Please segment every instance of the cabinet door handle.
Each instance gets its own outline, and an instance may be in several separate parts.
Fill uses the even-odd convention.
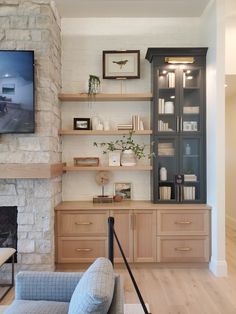
[[[190,251],[193,249],[189,247],[177,247],[176,246],[175,251],[179,251],[184,252]]]
[[[191,221],[175,221],[175,224],[186,225],[188,225],[192,223]]]
[[[75,222],[75,225],[90,225],[93,223],[91,222]]]
[[[81,252],[89,252],[93,250],[90,248],[77,248],[76,251]]]
[[[176,131],[179,132],[179,116],[177,116],[176,119]]]
[[[183,119],[184,118],[180,117],[180,130],[182,133],[183,129]]]

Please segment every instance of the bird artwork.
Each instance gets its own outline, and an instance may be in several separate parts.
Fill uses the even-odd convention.
[[[121,70],[123,66],[126,65],[126,62],[127,64],[128,60],[122,60],[120,61],[111,61],[114,63],[120,66],[120,68]]]

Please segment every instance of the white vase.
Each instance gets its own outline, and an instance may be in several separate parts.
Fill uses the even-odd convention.
[[[124,166],[135,166],[137,162],[136,156],[134,152],[131,150],[126,150],[122,152],[121,157],[121,165]]]

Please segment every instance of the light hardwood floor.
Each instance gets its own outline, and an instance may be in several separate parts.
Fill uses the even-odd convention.
[[[208,269],[200,268],[175,268],[139,267],[133,267],[134,274],[144,298],[145,302],[149,303],[152,314],[236,314],[236,231],[228,228],[226,245],[227,249],[228,277],[224,278],[216,278]],[[120,267],[115,270],[122,275],[125,286],[125,299],[126,303],[139,303],[134,290],[126,270]],[[11,291],[0,304],[10,304],[14,296],[14,291]]]

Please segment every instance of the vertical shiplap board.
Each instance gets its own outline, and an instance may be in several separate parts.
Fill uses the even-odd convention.
[[[102,80],[102,92],[115,93],[149,92],[151,88],[151,76],[150,71],[151,67],[145,56],[148,47],[184,47],[199,46],[200,40],[200,18],[164,18],[160,19],[150,18],[112,18],[82,18],[78,19],[62,19],[62,64],[63,92],[87,92],[87,84],[89,73],[102,77],[102,50],[137,49],[141,51],[141,78],[136,80],[128,80],[123,82],[112,80]],[[113,126],[118,123],[129,123],[133,114],[139,114],[144,120],[145,128],[149,128],[150,114],[150,102],[110,102],[87,104],[89,103],[62,103],[62,127],[67,128],[72,128],[73,117],[87,117],[98,116],[102,119],[108,119]],[[95,173],[91,172],[82,173],[68,173],[63,176],[63,200],[91,200],[92,196],[100,193],[100,189],[95,182]],[[73,137],[65,136],[62,141],[63,162],[73,163],[73,157],[80,156],[100,156],[103,163],[107,162],[101,151],[92,146],[94,141],[107,141],[116,137]],[[106,188],[106,193],[112,194],[114,182],[131,182],[133,186],[133,199],[140,200],[150,200],[150,172],[114,172],[110,183]],[[149,136],[135,137],[139,143],[149,144]]]

